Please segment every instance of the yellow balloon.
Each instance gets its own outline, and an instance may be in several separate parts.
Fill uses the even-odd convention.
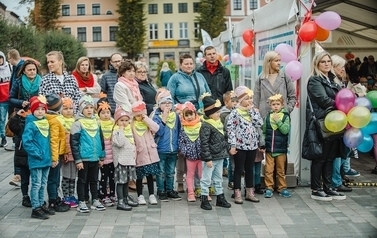
[[[361,106],[355,106],[348,112],[347,117],[349,123],[352,127],[357,128],[362,128],[366,126],[370,121],[371,119],[371,115],[369,109],[365,107]]]
[[[339,110],[334,110],[327,114],[324,121],[326,129],[327,129],[332,132],[338,132],[343,130],[347,125],[347,117],[345,113]]]

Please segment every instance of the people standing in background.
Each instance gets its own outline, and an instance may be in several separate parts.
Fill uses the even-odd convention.
[[[76,80],[82,96],[83,95],[85,94],[90,95],[94,98],[98,98],[101,90],[100,86],[92,73],[92,67],[90,61],[88,57],[80,57],[77,62],[75,68],[72,73],[73,76]]]
[[[148,67],[144,62],[138,61],[135,64],[136,71],[135,78],[139,85],[139,89],[142,96],[142,100],[145,102],[147,110],[147,115],[150,115],[154,108],[156,104],[155,98],[156,96],[157,91],[156,90],[153,86],[148,80],[147,75],[148,71]]]
[[[162,67],[160,73],[161,88],[162,87],[167,87],[168,83],[168,82],[170,79],[170,78],[173,74],[174,73],[170,70],[169,65],[167,62],[163,62]]]
[[[7,143],[5,132],[5,124],[7,119],[9,100],[9,96],[11,87],[10,86],[11,74],[10,67],[3,52],[0,51],[0,136],[1,138],[0,147],[5,147]]]

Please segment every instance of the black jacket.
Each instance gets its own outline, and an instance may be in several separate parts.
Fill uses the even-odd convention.
[[[223,98],[223,94],[228,91],[232,91],[233,90],[233,86],[231,80],[230,71],[219,63],[218,61],[218,66],[214,73],[212,75],[206,66],[206,62],[202,63],[204,64],[196,71],[202,74],[206,80],[209,87],[211,91],[212,96],[215,100],[218,99],[221,101],[222,105],[224,105]]]
[[[154,107],[156,103],[155,99],[157,91],[156,90],[148,80],[141,81],[137,80],[139,84],[139,89],[144,101],[146,105],[147,111],[147,115],[151,115],[149,114],[153,111],[153,107]]]
[[[25,125],[25,118],[21,116],[17,115],[15,115],[9,119],[9,128],[14,134],[14,135],[13,139],[15,144],[14,163],[15,166],[27,166],[28,168],[28,161],[27,154],[22,145],[22,140],[21,140]]]
[[[208,123],[204,121],[203,120],[202,125],[200,130],[201,152],[201,160],[208,162],[206,161],[218,160],[223,159],[229,157],[229,155],[227,151],[228,145],[223,134],[222,134],[214,127]]]

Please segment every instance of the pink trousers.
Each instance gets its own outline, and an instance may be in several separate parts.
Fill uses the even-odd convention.
[[[186,176],[186,185],[188,194],[194,192],[194,181],[195,173],[197,173],[199,179],[201,178],[202,174],[202,161],[200,160],[186,160],[187,169]]]

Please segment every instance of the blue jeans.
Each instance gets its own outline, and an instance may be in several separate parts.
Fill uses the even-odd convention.
[[[42,206],[44,203],[44,190],[47,183],[48,174],[49,174],[50,167],[45,167],[43,168],[31,169],[30,172],[31,182],[30,197],[32,206],[32,210]]]
[[[260,185],[261,183],[261,163],[262,165],[261,161],[259,162],[255,162],[254,165],[254,184],[256,185]]]
[[[212,162],[212,166],[211,168],[207,167],[206,162],[202,161],[202,177],[200,181],[201,189],[201,195],[204,196],[208,196],[209,194],[209,188],[211,185],[211,180],[214,187],[216,195],[223,194],[223,185],[222,187],[223,179],[222,175],[223,169],[223,160],[213,160]]]
[[[332,186],[336,188],[337,187],[339,187],[342,183],[341,168],[343,167],[344,172],[348,172],[348,171],[350,168],[350,158],[348,157],[347,159],[343,159],[339,157],[335,159],[334,159],[333,163],[332,178]]]
[[[60,172],[61,164],[60,155],[59,157],[59,161],[58,165],[54,168],[51,167],[49,173],[48,177],[47,190],[49,200],[52,200],[57,199],[58,195],[58,190],[60,183]]]
[[[160,172],[156,177],[157,188],[157,192],[159,193],[167,191],[172,191],[174,187],[174,179],[176,163],[178,158],[177,153],[158,153],[159,155],[160,160],[159,162]]]
[[[5,126],[7,118],[8,110],[8,102],[3,102],[5,103],[0,103],[0,136],[1,138],[5,137]]]

